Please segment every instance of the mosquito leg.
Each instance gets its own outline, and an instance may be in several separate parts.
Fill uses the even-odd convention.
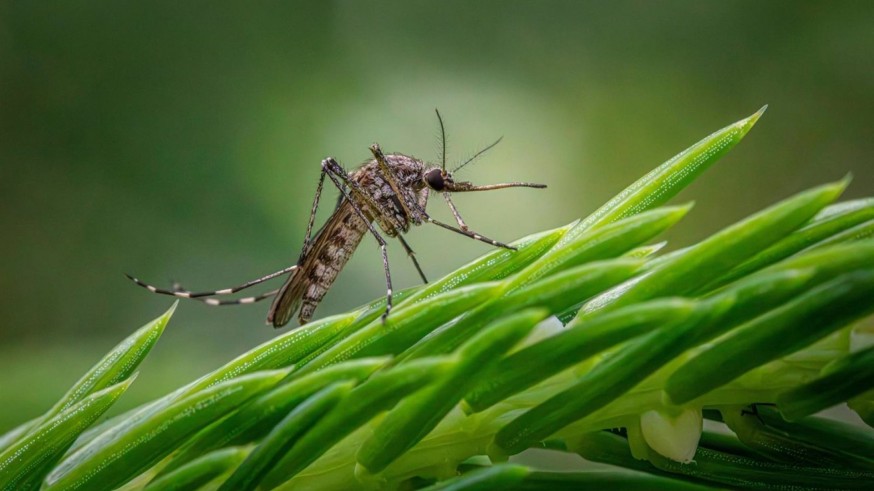
[[[310,245],[312,232],[323,187],[325,175],[325,170],[323,169],[320,174],[319,180],[313,202],[306,232],[303,246],[298,260],[298,264],[301,264],[309,249]]]
[[[401,225],[394,217],[394,211],[387,209],[376,200],[355,181],[351,179],[347,173],[334,158],[329,158],[322,161],[323,169],[338,178],[353,192],[364,200],[371,209],[389,221],[396,229],[400,230]],[[347,199],[357,208],[356,203],[350,199],[350,196],[344,192],[343,196]],[[398,196],[399,201],[402,196]],[[370,221],[364,220],[368,223]]]
[[[436,225],[476,240],[490,244],[497,247],[505,248],[511,250],[516,250],[516,248],[483,236],[473,231],[460,229],[454,227],[436,220],[426,214],[426,219],[427,221]]]
[[[127,274],[124,275],[138,285],[154,293],[173,296],[181,298],[191,298],[196,299],[202,297],[208,297],[218,295],[229,295],[272,279],[292,271],[298,267],[297,264],[284,269],[247,282],[235,287],[207,292],[191,292],[179,289],[175,285],[173,290],[169,290],[155,287]]]
[[[465,224],[456,207],[452,201],[448,192],[443,192],[442,194],[450,209],[455,219],[458,224],[460,229],[464,231],[469,231],[469,227]]]
[[[238,305],[254,303],[276,295],[279,290],[277,289],[255,296],[229,300],[221,300],[213,298],[193,297],[192,299],[203,303],[210,306],[219,306]]]
[[[387,245],[385,239],[380,235],[371,222],[365,215],[363,211],[351,198],[351,197],[340,181],[341,180],[351,189],[360,189],[355,182],[351,180],[339,164],[333,158],[329,158],[322,161],[322,166],[333,183],[350,203],[355,211],[367,227],[379,244],[382,256],[387,289],[386,298],[386,309],[381,318],[383,324],[392,308],[392,285],[387,252]]]
[[[408,255],[408,256],[412,261],[417,271],[424,283],[429,283],[419,264],[415,256],[415,253],[409,245],[405,240],[401,234],[398,234],[397,237],[401,243]]]

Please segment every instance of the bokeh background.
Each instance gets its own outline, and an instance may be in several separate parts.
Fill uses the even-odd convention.
[[[225,288],[289,265],[298,255],[322,158],[331,154],[350,169],[367,158],[370,143],[432,161],[438,158],[436,106],[446,120],[450,164],[459,162],[503,134],[504,141],[459,176],[477,182],[524,180],[548,183],[549,190],[510,190],[459,196],[456,202],[469,224],[482,233],[507,241],[583,217],[639,176],[712,131],[770,105],[767,114],[741,144],[677,200],[697,200],[693,213],[667,236],[673,247],[683,246],[795,191],[854,173],[847,197],[871,195],[874,181],[874,8],[870,2],[537,1],[89,2],[3,1],[0,9],[0,431],[41,413],[111,346],[171,305],[171,299],[154,296],[124,280],[123,271],[164,286],[177,279],[190,289]],[[120,408],[166,392],[278,333],[264,324],[266,304],[221,310],[183,302]],[[367,237],[317,312],[321,316],[342,312],[383,294],[384,284],[377,246]],[[436,228],[421,227],[408,235],[427,273],[436,278],[487,251],[488,247]],[[415,285],[418,278],[399,246],[389,249],[397,288]],[[429,207],[437,217],[452,220],[440,199]]]

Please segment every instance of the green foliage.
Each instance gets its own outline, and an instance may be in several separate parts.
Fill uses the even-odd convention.
[[[335,489],[397,487],[449,490],[619,486],[625,489],[703,489],[718,485],[762,490],[780,484],[796,489],[862,488],[874,478],[874,431],[808,416],[826,407],[847,401],[869,423],[874,405],[874,359],[866,331],[853,325],[874,308],[874,242],[867,240],[873,209],[871,199],[834,204],[849,179],[801,192],[684,249],[657,257],[660,246],[647,243],[679,221],[692,206],[661,206],[738,142],[761,116],[762,111],[714,133],[643,177],[586,219],[516,241],[517,251],[496,250],[431,284],[397,293],[397,305],[385,323],[380,320],[384,299],[281,335],[172,393],[98,425],[91,425],[133,382],[133,372],[162,333],[173,309],[130,336],[87,373],[51,410],[0,438],[0,489],[273,489]],[[550,472],[500,461],[529,448],[543,446],[612,465],[607,471]],[[732,433],[701,432],[704,417],[725,425]],[[490,456],[490,465],[471,465],[468,458]]]

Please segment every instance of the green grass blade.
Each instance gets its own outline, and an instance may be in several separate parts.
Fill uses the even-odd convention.
[[[130,376],[148,354],[162,334],[178,303],[178,300],[164,314],[140,328],[117,345],[111,350],[95,365],[74,384],[68,391],[47,413],[42,416],[43,420],[48,419],[74,404],[89,394],[124,380]]]
[[[790,302],[744,325],[686,363],[670,376],[665,387],[666,392],[675,404],[683,404],[765,363],[798,350],[808,345],[874,309],[870,299],[874,291],[874,271],[869,270],[845,275],[812,289]]]
[[[322,455],[336,443],[369,421],[377,415],[391,408],[408,395],[428,386],[430,382],[443,376],[451,370],[457,361],[447,357],[435,357],[416,360],[378,372],[351,392],[342,404],[329,413],[298,439],[295,444],[273,468],[271,472],[262,480],[262,487],[269,489],[275,487],[291,478]]]
[[[621,258],[595,262],[572,268],[517,290],[492,302],[480,306],[445,327],[436,330],[398,357],[402,360],[426,356],[433,356],[451,352],[476,333],[484,325],[500,316],[530,307],[545,307],[553,314],[559,313],[578,304],[583,300],[631,277],[641,266],[641,260]]]
[[[317,372],[301,376],[293,372],[289,376],[290,380],[284,381],[278,386],[248,402],[229,416],[198,434],[192,442],[181,451],[161,473],[166,473],[207,452],[229,445],[238,445],[252,442],[264,436],[287,414],[297,406],[324,387],[337,380],[362,381],[390,360],[385,357],[354,360],[331,366]]]
[[[634,258],[644,259],[649,258],[653,256],[661,250],[667,245],[667,241],[663,241],[658,243],[638,247],[633,249],[625,254],[625,257]]]
[[[181,398],[219,383],[256,371],[278,369],[294,364],[331,340],[359,315],[359,310],[348,313],[317,320],[307,325],[307,329],[297,329],[268,341],[239,356],[217,369],[167,395],[126,412],[107,421],[86,432],[74,446],[75,449],[85,445],[99,435],[104,435],[116,428],[123,426],[134,420],[141,420],[163,409]]]
[[[287,374],[284,370],[251,374],[218,384],[183,398],[143,419],[133,420],[119,431],[109,432],[105,438],[96,438],[63,461],[48,477],[46,490],[86,489],[93,490],[112,489],[130,480],[162,459],[188,438],[249,399],[273,386]]]
[[[836,360],[826,367],[819,378],[779,394],[777,398],[777,403],[781,413],[787,420],[793,421],[849,400],[871,389],[871,383],[874,379],[874,345]]]
[[[378,473],[398,457],[411,448],[433,429],[459,401],[490,365],[527,335],[535,325],[546,317],[548,312],[542,309],[531,309],[507,316],[491,324],[459,348],[457,354],[458,362],[452,371],[444,377],[435,381],[431,386],[403,400],[385,418],[370,437],[365,440],[356,456],[358,463],[371,473]]]
[[[205,388],[220,382],[230,380],[243,374],[250,373],[261,370],[272,370],[287,367],[299,361],[329,341],[340,332],[358,316],[358,310],[348,314],[338,315],[315,321],[307,325],[307,329],[297,329],[271,340],[240,356],[224,366],[203,377],[186,389],[188,393]]]
[[[7,448],[17,440],[24,438],[46,421],[53,421],[55,417],[90,395],[128,379],[146,356],[160,337],[175,309],[175,304],[161,316],[143,326],[113,348],[95,365],[79,379],[53,407],[41,416],[17,428],[15,432],[11,432],[4,436],[4,443],[0,446],[0,450]],[[79,431],[86,429],[87,425]]]
[[[340,341],[300,369],[300,373],[308,373],[329,365],[360,356],[373,356],[399,353],[413,344],[427,334],[432,329],[462,314],[474,306],[483,304],[500,294],[501,287],[500,283],[483,283],[447,291],[428,300],[426,304],[417,305],[389,315],[384,324],[379,317],[365,327],[348,336]]]
[[[870,235],[871,222],[874,217],[874,200],[862,200],[866,206],[857,206],[849,209],[843,208],[843,212],[830,212],[823,215],[822,212],[807,225],[791,233],[784,238],[732,269],[726,274],[706,286],[704,290],[709,290],[728,283],[769,265],[773,264],[799,251],[812,246],[821,247],[839,242],[845,242],[853,239],[858,240],[866,236],[865,230]],[[857,225],[868,223],[859,230]]]
[[[855,213],[860,210],[874,208],[874,198],[868,198],[843,201],[826,207],[811,220],[811,223],[815,223],[821,221],[830,220],[839,215]]]
[[[617,257],[624,254],[675,225],[688,213],[693,205],[688,204],[680,206],[663,207],[641,213],[588,232],[578,234],[571,240],[563,240],[527,267],[508,280],[509,288],[517,288],[559,271],[592,261]]]
[[[752,275],[743,281],[763,275],[776,274],[780,272],[797,271],[812,271],[811,285],[831,280],[838,276],[866,269],[874,269],[874,240],[866,240],[847,244],[839,244],[819,249],[811,250],[795,255]]]
[[[496,249],[473,261],[440,279],[427,285],[415,294],[399,303],[396,308],[405,308],[413,304],[460,286],[480,282],[501,280],[523,269],[546,252],[563,237],[566,232],[571,229],[574,224],[531,235],[511,244],[517,250]]]
[[[22,437],[34,427],[42,421],[42,417],[37,417],[15,427],[0,436],[0,452],[3,451]]]
[[[621,351],[598,364],[569,387],[532,408],[511,421],[496,434],[490,454],[498,455],[519,453],[535,443],[545,439],[559,430],[599,409],[623,394],[639,382],[669,361],[684,348],[684,334],[706,325],[727,309],[730,304],[725,302],[720,306],[701,304],[684,320],[664,326],[631,342]]]
[[[354,381],[332,383],[307,399],[282,419],[236,470],[220,487],[218,491],[249,491],[256,488],[266,473],[270,471],[281,458],[307,430],[345,398],[354,386]]]
[[[195,491],[222,475],[235,468],[245,459],[249,452],[245,449],[238,447],[229,447],[205,454],[168,473],[164,474],[153,480],[145,487],[143,491]]]
[[[719,334],[772,307],[775,302],[785,299],[789,293],[808,283],[812,275],[806,272],[791,271],[772,273],[738,283],[720,295],[697,303],[688,317],[661,326],[656,330],[636,338],[599,363],[564,390],[517,417],[501,429],[496,435],[494,452],[497,456],[504,452],[516,453],[545,438],[573,422],[585,417],[616,399],[686,350]],[[584,322],[586,317],[575,322]]]
[[[687,347],[691,347],[720,335],[751,319],[776,308],[827,279],[818,277],[813,269],[789,269],[782,271],[764,272],[749,276],[706,298],[706,301],[719,301],[723,299],[731,302],[731,306],[721,316],[718,323],[714,322],[705,328],[693,333],[689,333],[690,337]]]
[[[505,292],[529,285],[539,278],[562,271],[569,275],[567,268],[577,271],[573,266],[604,259],[620,256],[675,224],[687,213],[690,206],[665,207],[644,213],[586,234],[578,234],[574,240],[557,245],[522,271],[502,282]],[[525,305],[517,308],[536,306],[526,294],[519,295],[515,292],[509,298],[484,305],[467,315],[456,323],[425,339],[409,351],[403,354],[401,358],[425,356],[450,352],[462,343],[479,327],[495,317],[492,313],[522,296],[526,297]],[[572,302],[552,311],[556,315],[602,290],[575,292],[565,286],[545,297],[551,297],[552,302],[566,297],[560,293],[575,295]],[[543,283],[540,287],[552,288],[553,283]],[[591,285],[600,284],[605,288],[613,285],[604,285],[596,281]]]
[[[561,332],[513,353],[497,362],[465,398],[471,411],[481,411],[565,369],[615,345],[645,333],[668,322],[681,321],[691,314],[695,303],[683,299],[671,298],[633,305],[584,322],[572,322]]]
[[[838,233],[811,246],[809,249],[815,249],[830,246],[836,244],[846,243],[869,239],[874,237],[874,220],[868,220]]]
[[[716,276],[723,274],[740,262],[752,256],[809,220],[813,216],[842,193],[849,181],[844,181],[822,186],[797,194],[720,231],[652,270],[647,274],[628,285],[620,285],[616,291],[609,291],[587,303],[580,311],[580,315],[588,315],[605,308],[612,308],[668,294],[681,295],[695,292]]]
[[[581,222],[563,237],[561,242],[574,239],[577,235],[594,227],[601,226],[659,206],[671,198],[689,184],[740,141],[756,123],[767,107],[767,105],[752,115],[713,133],[656,168],[621,192]]]
[[[87,395],[32,429],[25,437],[21,438],[0,454],[0,489],[5,490],[21,489],[26,481],[40,481],[44,475],[33,473],[47,472],[46,467],[55,463],[85,428],[89,426],[110,407],[126,390],[132,381],[132,376],[123,381]]]

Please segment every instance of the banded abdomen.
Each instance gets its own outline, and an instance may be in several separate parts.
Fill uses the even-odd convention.
[[[320,302],[354,252],[367,230],[367,226],[348,201],[343,200],[329,219],[313,239],[312,244],[299,267],[290,277],[279,292],[268,315],[268,322],[276,326],[285,325],[300,305],[299,321],[302,325],[311,319],[316,307]]]

